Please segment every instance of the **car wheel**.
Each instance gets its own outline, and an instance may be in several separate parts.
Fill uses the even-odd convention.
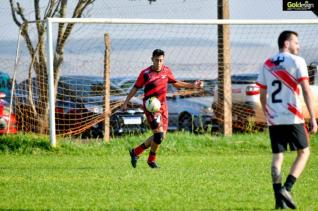
[[[193,126],[192,117],[188,114],[185,115],[179,118],[179,130],[182,131],[193,132]]]

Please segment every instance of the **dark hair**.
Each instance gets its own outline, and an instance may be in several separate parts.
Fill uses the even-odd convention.
[[[284,42],[290,39],[292,35],[298,36],[297,32],[293,31],[283,31],[279,36],[278,41],[278,45],[279,49],[283,48],[284,46]]]
[[[164,57],[165,54],[163,50],[159,49],[155,49],[152,54],[152,57],[160,56],[163,55]]]

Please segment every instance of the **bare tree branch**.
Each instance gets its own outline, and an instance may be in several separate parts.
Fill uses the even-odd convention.
[[[48,18],[49,17],[54,17],[58,10],[62,0],[57,0],[59,1],[54,0],[50,0],[45,10],[44,15],[44,19]]]
[[[96,0],[80,0],[76,6],[76,7],[73,13],[72,17],[75,18],[80,18],[87,6],[91,5]],[[60,43],[60,48],[63,48],[64,44],[71,32],[74,25],[74,23],[69,23],[66,28]]]
[[[25,22],[20,26],[22,27],[21,34],[25,39],[27,46],[28,49],[31,56],[32,57],[33,57],[35,53],[32,42],[28,33],[28,24],[29,23]]]
[[[41,0],[34,0],[35,19],[37,21],[36,24],[37,29],[38,33],[38,42],[37,47],[38,51],[38,55],[35,60],[38,61],[38,65],[41,65],[38,67],[34,69],[39,69],[44,73],[42,74],[46,74],[46,69],[45,50],[45,46],[44,42],[45,36],[45,23],[41,20],[40,1]]]
[[[16,3],[15,1],[11,0],[10,1],[10,3],[12,15],[14,21],[21,29],[21,35],[25,38],[27,46],[28,49],[31,56],[32,57],[33,57],[35,53],[32,42],[29,36],[28,31],[28,21],[25,17],[23,10],[23,9],[19,3],[19,2]],[[23,23],[19,22],[17,16],[18,14],[23,21]]]
[[[49,12],[50,13],[51,13],[55,4],[55,0],[49,0],[48,4],[47,5],[45,10],[44,11],[44,16],[43,14],[44,20]]]
[[[35,20],[41,20],[40,9],[39,0],[34,0],[34,4],[35,16]]]
[[[16,11],[16,6],[15,2],[12,1],[14,0],[10,0],[11,12],[12,16],[14,21],[18,27],[21,27],[21,22],[19,22],[18,18],[17,20]]]
[[[54,17],[59,10],[60,5],[62,4],[62,0],[59,0],[58,3],[57,3],[55,8],[51,15],[47,17]]]
[[[23,12],[23,8],[21,7],[19,2],[17,2],[17,14],[19,14],[21,18],[24,22],[28,22],[28,21],[25,17],[25,16]]]
[[[56,52],[61,53],[62,49],[60,46],[61,40],[64,34],[64,25],[65,25],[64,23],[60,23],[58,27],[58,34],[56,46]],[[62,0],[59,12],[60,13],[60,17],[65,17],[67,8],[67,0]]]
[[[34,0],[34,4],[35,16],[35,20],[37,21],[36,23],[38,34],[39,39],[38,40],[42,39],[39,37],[43,36],[44,30],[44,22],[42,22],[41,17],[40,7],[39,2],[41,0]]]

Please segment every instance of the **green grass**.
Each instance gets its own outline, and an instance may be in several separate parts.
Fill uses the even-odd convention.
[[[137,145],[150,134],[133,137],[124,137],[112,140],[110,144],[105,144],[98,140],[90,141],[74,140],[67,138],[59,140],[58,145],[55,149],[50,147],[48,138],[35,135],[0,136],[0,209],[96,209],[119,210],[271,210],[274,206],[274,202],[271,184],[270,171],[271,152],[267,133],[247,134],[236,134],[232,138],[214,137],[207,135],[195,135],[176,133],[168,133],[167,140],[162,144],[158,157],[158,163],[162,165],[160,169],[149,169],[146,163],[148,151],[139,159],[137,168],[133,169],[130,165],[130,159],[127,149]],[[318,210],[318,151],[317,136],[311,136],[311,158],[305,171],[294,186],[294,197],[301,210]],[[295,153],[287,153],[283,169],[285,179]]]

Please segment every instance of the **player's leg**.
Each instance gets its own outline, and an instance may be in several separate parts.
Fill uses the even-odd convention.
[[[151,146],[151,143],[153,139],[153,136],[150,136],[148,139],[141,144],[134,148],[130,150],[129,151],[131,158],[131,165],[135,168],[136,168],[138,159],[141,154],[147,149]]]
[[[159,148],[160,144],[161,144],[165,137],[168,126],[167,110],[165,108],[162,113],[161,111],[159,118],[160,122],[158,126],[158,128],[153,128],[153,134],[154,132],[153,139],[153,140],[151,144],[151,147],[147,163],[148,163],[149,167],[153,168],[157,168],[159,167],[157,163],[156,162],[156,158],[157,152]]]
[[[158,148],[159,150],[160,145],[164,139],[165,137],[165,132],[164,132],[162,127],[161,127],[156,130],[153,130],[154,135],[153,136],[153,141],[151,143],[150,150],[147,162],[149,166],[149,167],[153,168],[157,168],[160,166],[156,163],[156,159]]]
[[[138,159],[141,154],[147,149],[150,147],[154,136],[152,135],[145,141],[141,144],[134,148],[130,150],[129,151],[131,159],[131,165],[135,168],[136,168]],[[147,112],[148,111],[144,109],[144,110],[148,123],[153,130],[153,128],[155,129],[159,127],[158,118],[153,113]]]
[[[291,192],[293,186],[297,179],[303,171],[305,167],[309,157],[310,152],[308,146],[307,148],[299,150],[297,150],[297,157],[294,162],[291,168],[290,172],[285,181],[284,185],[280,191],[280,193],[284,199],[288,207],[293,208],[291,209],[296,209],[296,204],[292,197]]]
[[[271,142],[272,154],[271,173],[273,188],[275,199],[275,209],[284,209],[288,207],[286,205],[280,194],[280,191],[282,187],[282,180],[281,169],[283,162],[284,158],[283,154],[287,147],[287,143],[285,142],[285,138],[281,135],[284,128],[283,126],[270,126],[269,129],[270,136]]]
[[[283,163],[284,158],[283,153],[273,153],[272,156],[271,173],[273,185],[274,194],[275,198],[275,209],[282,209],[287,208],[287,207],[280,195],[280,190],[282,187],[282,182],[281,167]]]
[[[297,156],[292,166],[289,174],[286,179],[285,183],[280,192],[282,196],[288,207],[295,209],[296,205],[291,194],[291,191],[293,186],[297,179],[303,171],[305,167],[309,157],[310,153],[308,146],[309,142],[309,138],[307,129],[306,129],[304,124],[296,124],[294,125],[289,125],[288,128],[289,134],[288,132],[289,136],[288,142],[289,141],[290,148],[292,151],[297,150]]]
[[[291,197],[291,190],[297,179],[301,174],[305,168],[306,165],[310,155],[310,151],[308,146],[309,144],[309,138],[307,129],[306,129],[304,124],[298,124],[296,125],[291,125],[291,130],[290,128],[291,133],[290,142],[290,146],[291,150],[297,150],[297,156],[290,170],[290,172],[284,184],[284,187],[282,191],[282,195],[287,198]],[[292,206],[291,208],[296,208],[296,204],[295,207]]]
[[[145,141],[144,142],[133,149],[135,154],[135,155],[139,157],[143,152],[151,146],[151,143],[153,139],[153,135],[151,136]]]
[[[297,156],[292,166],[290,171],[290,175],[292,175],[296,178],[298,178],[301,174],[305,168],[306,165],[310,155],[310,152],[309,147],[304,148],[306,149],[301,149],[297,150]]]

